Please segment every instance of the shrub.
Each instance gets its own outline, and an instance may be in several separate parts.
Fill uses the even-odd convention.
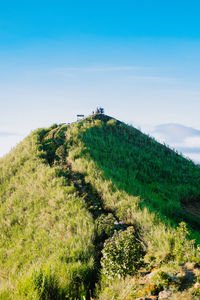
[[[55,153],[56,156],[58,160],[62,160],[63,161],[66,155],[66,150],[64,146],[62,145],[58,147]]]
[[[127,275],[133,275],[138,268],[141,264],[141,260],[143,252],[142,246],[141,245],[136,238],[133,227],[129,227],[126,231],[115,232],[112,238],[106,240],[104,247],[102,251],[103,256],[101,262],[102,267],[103,267],[102,271],[104,275],[108,278],[112,278],[116,277],[123,278]]]
[[[110,213],[107,215],[103,214],[99,217],[97,218],[96,223],[97,233],[98,239],[103,240],[110,237],[114,234],[114,223],[116,220],[112,214]]]
[[[163,289],[168,287],[170,282],[171,282],[171,277],[165,272],[161,270],[157,270],[159,271],[154,272],[151,277],[151,282],[155,285],[156,285],[162,289],[163,291]]]
[[[194,257],[195,247],[194,249],[195,240],[188,240],[189,232],[187,228],[186,223],[182,222],[181,222],[177,228],[177,230],[175,236],[175,240],[173,252],[174,256],[177,258],[178,262],[184,262],[189,260],[187,259],[192,259],[193,255]]]
[[[111,125],[112,126],[116,125],[117,121],[114,119],[109,119],[111,120],[107,121],[107,125]]]

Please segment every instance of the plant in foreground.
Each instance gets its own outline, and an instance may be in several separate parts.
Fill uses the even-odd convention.
[[[108,278],[115,278],[113,277],[123,278],[127,275],[133,275],[136,271],[141,265],[141,261],[143,254],[143,250],[141,245],[135,235],[134,229],[131,225],[127,230],[123,231],[115,232],[113,236],[105,242],[104,247],[102,251],[103,256],[101,261],[102,269],[103,274]]]

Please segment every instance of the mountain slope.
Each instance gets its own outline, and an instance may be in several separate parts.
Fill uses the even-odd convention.
[[[110,120],[110,126],[91,127],[82,134],[81,138],[91,158],[102,172],[106,179],[110,180],[115,184],[118,189],[123,190],[132,195],[138,195],[145,200],[142,206],[147,206],[151,211],[159,210],[159,214],[163,217],[167,217],[171,220],[180,221],[184,220],[190,222],[194,227],[199,225],[199,219],[193,218],[184,212],[184,207],[200,201],[200,167],[196,165],[191,161],[184,158],[179,154],[160,144],[151,138],[137,130],[114,120]]]
[[[119,295],[119,299],[125,299],[127,295],[133,299],[142,292],[144,296],[143,286],[138,282],[134,282],[134,294],[128,276],[144,277],[141,267],[148,273],[155,267],[161,272],[170,272],[174,277],[187,262],[200,262],[199,253],[194,246],[194,242],[190,240],[184,224],[177,228],[179,221],[185,221],[190,227],[191,236],[200,242],[199,227],[199,218],[186,213],[184,207],[199,202],[200,169],[190,161],[133,128],[104,115],[95,115],[72,125],[55,125],[48,129],[41,129],[30,135],[8,155],[0,160],[1,201],[0,212],[1,240],[0,255],[1,299],[71,299],[94,296],[96,282],[102,282],[96,292],[101,299],[110,299],[110,294]],[[123,257],[119,246],[120,259],[116,268],[116,261],[111,261],[110,270],[105,257],[109,253],[108,258],[113,257],[110,248],[113,240],[120,245],[127,245],[131,250]],[[176,284],[179,288],[188,290],[188,286],[184,286],[184,275],[183,280]],[[123,265],[127,256],[131,256],[125,269]],[[191,282],[198,279],[198,267],[197,269]],[[120,283],[126,293],[124,297],[119,289]],[[162,282],[161,290],[166,287]],[[114,264],[114,273],[110,273]],[[121,278],[119,284],[117,277]],[[138,246],[133,249],[132,245]]]
[[[59,168],[52,168],[46,164],[46,160],[43,158],[45,154],[38,148],[42,146],[39,141],[41,136],[46,132],[41,131],[37,131],[24,140],[21,144],[1,161],[1,201],[0,216],[1,236],[0,243],[1,258],[0,265],[1,287],[4,291],[7,289],[6,284],[10,288],[9,295],[15,299],[39,299],[46,294],[48,299],[58,299],[63,298],[66,294],[74,297],[84,289],[83,284],[89,284],[87,278],[78,279],[85,274],[91,278],[94,266],[93,258],[94,254],[94,250],[92,242],[94,231],[94,226],[92,218],[86,208],[84,199],[78,196],[72,183],[67,178],[59,177]],[[47,287],[42,287],[45,280]],[[82,281],[80,284],[75,281]],[[53,297],[56,292],[57,296]]]

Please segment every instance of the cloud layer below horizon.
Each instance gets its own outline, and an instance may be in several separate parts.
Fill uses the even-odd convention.
[[[15,132],[12,132],[0,131],[0,146],[1,144],[0,151],[0,157],[1,157],[6,154],[20,142],[20,141],[26,136]]]
[[[174,123],[170,123],[168,124],[163,124],[156,126],[152,132],[151,133],[157,140],[163,143],[163,142],[176,149],[180,152],[185,156],[190,158],[196,162],[196,163],[200,163],[200,130],[194,129],[196,128],[189,127],[179,124]]]

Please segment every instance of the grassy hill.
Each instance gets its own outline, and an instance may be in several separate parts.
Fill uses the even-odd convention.
[[[0,299],[91,299],[133,299],[150,294],[156,296],[163,290],[169,289],[171,294],[169,299],[200,299],[200,288],[194,288],[194,283],[200,281],[200,253],[197,245],[200,241],[200,217],[193,209],[200,201],[200,168],[189,160],[132,127],[104,115],[94,115],[84,120],[70,125],[55,125],[48,129],[39,129],[29,136],[6,156],[0,160]]]

